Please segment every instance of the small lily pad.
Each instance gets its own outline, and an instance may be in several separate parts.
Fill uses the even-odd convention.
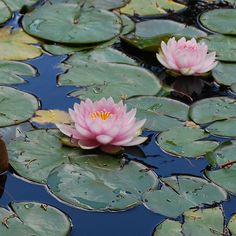
[[[30,202],[20,202],[16,203],[12,203],[11,206],[12,210],[8,210],[0,207],[0,217],[2,220],[2,224],[0,224],[0,234],[3,236],[10,236],[18,234],[19,235],[29,235],[46,236],[44,235],[51,236],[67,236],[71,229],[71,223],[69,218],[63,213],[57,209],[51,206],[42,203]]]
[[[63,146],[62,142],[60,140],[60,133],[56,130],[33,130],[25,133],[25,137],[23,140],[22,138],[11,141],[8,147],[9,156],[11,165],[16,171],[18,173],[25,178],[42,184],[46,183],[47,177],[51,170],[60,165],[64,163],[69,163],[69,159],[73,156],[79,156],[83,153],[79,148],[75,149]]]
[[[14,125],[25,121],[31,118],[35,110],[37,110],[38,106],[38,102],[36,98],[32,95],[9,87],[0,86],[0,111],[1,109],[0,118],[0,127],[8,126],[10,125]]]
[[[191,119],[195,122],[199,124],[203,124],[208,123],[215,121],[223,120],[227,119],[236,118],[236,100],[232,98],[226,97],[211,97],[213,98],[209,98],[198,101],[194,103],[190,106],[189,114]]]
[[[221,188],[214,184],[209,182],[202,178],[191,176],[183,175],[171,176],[173,177],[162,178],[161,180],[163,184],[160,190],[152,190],[146,193],[143,197],[145,206],[152,211],[169,217],[177,217],[185,211],[191,208],[195,207],[199,207],[205,204],[209,204],[209,205],[226,200],[227,198],[227,193]]]
[[[48,185],[51,192],[57,197],[68,203],[80,208],[88,210],[101,211],[117,211],[126,210],[142,203],[141,196],[144,192],[157,186],[158,180],[154,172],[143,165],[134,161],[131,161],[127,164],[122,164],[122,159],[118,157],[105,155],[87,155],[71,160],[72,164],[64,164],[52,170],[48,177]]]
[[[183,128],[173,128],[163,132],[158,136],[158,143],[163,150],[169,153],[182,157],[199,157],[213,150],[218,146],[218,142],[206,140],[201,140],[203,139],[207,137],[208,137],[208,135],[203,129],[197,128],[185,127],[181,127]]]
[[[218,64],[214,69],[213,68],[212,75],[217,83],[222,84],[227,86],[231,86],[234,83],[236,83],[236,76],[235,78],[236,70],[236,64],[234,63],[221,63],[223,62],[219,63]]]
[[[205,27],[212,31],[214,31],[218,33],[229,35],[236,35],[236,23],[235,18],[236,20],[236,13],[235,9],[213,9],[215,10],[208,11],[204,13],[200,16],[200,21],[203,25]]]
[[[169,38],[174,37],[179,38],[184,37],[189,38],[196,37],[194,38],[201,37],[207,37],[206,33],[194,27],[190,26],[170,20],[165,20],[160,19],[156,20],[149,20],[137,23],[135,32],[121,37],[124,41],[142,50],[151,51],[157,52],[159,48],[162,41],[167,41]]]
[[[36,8],[34,11],[29,13],[24,16],[22,21],[22,25],[25,31],[30,34],[37,37],[56,42],[65,43],[81,44],[96,43],[110,40],[119,34],[121,30],[121,21],[119,17],[115,14],[111,12],[105,10],[92,8],[86,9],[81,8],[79,5],[73,4],[48,4],[41,7]]]
[[[236,83],[233,83],[230,88],[231,88],[232,91],[236,93]]]
[[[188,111],[189,107],[185,104],[175,100],[167,98],[148,96],[139,97],[127,100],[126,103],[129,109],[133,108],[137,108],[137,118],[142,119],[147,119],[144,125],[144,128],[157,131],[162,131],[170,129],[170,128],[184,126],[185,122],[188,118]]]
[[[10,61],[0,61],[0,84],[5,85],[18,84],[25,83],[25,80],[20,76],[29,77],[34,77],[37,73],[36,68],[35,70],[32,66],[25,63]]]
[[[236,235],[236,214],[233,214],[229,221],[227,226],[230,231],[231,235],[234,236]]]
[[[0,1],[0,22],[1,24],[5,22],[11,18],[12,14],[10,10],[7,6],[3,1]]]
[[[5,27],[0,29],[0,60],[25,60],[34,58],[39,56],[43,53],[42,52],[40,48],[31,44],[38,43],[38,40],[35,39],[28,35],[20,29],[18,30],[14,30],[10,27]]]
[[[174,2],[175,1],[169,0],[147,0],[144,5],[142,0],[131,0],[126,6],[120,9],[120,12],[123,13],[131,15],[147,16],[159,14],[167,14],[169,10],[170,11],[178,11],[183,9],[187,7],[186,6],[182,4]]]
[[[236,42],[235,37],[231,36],[227,36],[219,34],[214,34],[216,35],[211,35],[206,38],[203,39],[199,42],[204,42],[208,47],[209,51],[216,51],[217,57],[218,60],[221,61],[236,62]]]

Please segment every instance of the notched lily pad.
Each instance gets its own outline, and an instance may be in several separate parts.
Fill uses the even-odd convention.
[[[14,30],[10,27],[5,27],[0,29],[0,60],[25,60],[34,58],[39,56],[43,53],[42,52],[40,48],[32,44],[38,43],[38,40],[30,36],[24,32],[20,29],[18,30]]]
[[[157,139],[158,143],[163,150],[169,153],[176,155],[180,157],[199,157],[213,150],[219,145],[217,141],[201,140],[208,137],[208,135],[203,129],[197,128],[186,127],[183,127],[179,128],[173,128],[163,132],[158,135]]]
[[[51,4],[45,5],[36,9],[32,12],[24,16],[22,20],[22,25],[25,31],[30,34],[37,37],[56,42],[65,43],[82,44],[104,42],[102,41],[107,41],[115,37],[120,33],[121,29],[121,21],[119,17],[115,14],[111,12],[105,10],[97,9],[93,8],[85,9],[75,4]]]
[[[227,199],[227,193],[221,188],[214,184],[209,182],[202,178],[191,176],[183,175],[171,176],[173,177],[162,178],[161,180],[163,184],[160,190],[152,190],[146,193],[143,197],[145,206],[152,211],[169,217],[177,217],[185,211],[191,208],[196,207],[200,207],[206,204],[210,205],[219,202],[223,201]]]
[[[78,156],[82,155],[81,149],[77,148],[75,149],[63,146],[62,142],[60,140],[60,133],[56,130],[33,130],[25,133],[25,137],[22,141],[22,138],[11,141],[8,148],[10,163],[17,173],[25,178],[42,184],[46,183],[47,177],[51,170],[60,165],[64,163],[69,163],[69,159],[73,156]]]
[[[145,166],[135,161],[131,161],[127,164],[123,163],[121,158],[116,156],[100,155],[86,155],[71,160],[72,164],[64,164],[52,170],[48,177],[48,187],[53,194],[64,201],[77,207],[88,210],[101,211],[119,211],[126,210],[141,204],[141,195],[148,190],[157,187],[158,181],[156,174]]]
[[[11,204],[11,209],[0,208],[0,217],[2,221],[2,224],[0,224],[0,234],[3,236],[10,236],[18,234],[19,235],[33,235],[42,236],[46,235],[51,236],[67,236],[71,229],[71,223],[69,218],[63,213],[57,209],[51,206],[42,203],[30,202],[20,202]]]
[[[142,96],[144,97],[139,97],[126,100],[126,103],[129,109],[133,108],[137,108],[137,118],[142,119],[147,119],[144,125],[144,129],[145,128],[156,131],[162,131],[170,129],[170,128],[184,126],[185,122],[188,118],[188,111],[189,107],[185,104],[175,100],[167,98],[156,97],[150,96]]]
[[[35,68],[28,64],[20,62],[8,61],[0,61],[0,84],[5,85],[18,84],[25,83],[25,80],[21,77],[32,77],[36,76],[37,72]]]

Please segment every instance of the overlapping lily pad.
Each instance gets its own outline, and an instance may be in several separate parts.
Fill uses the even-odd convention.
[[[183,175],[171,176],[173,177],[162,178],[161,180],[163,184],[160,190],[152,190],[143,195],[144,205],[149,209],[156,213],[158,213],[170,217],[176,217],[178,216],[188,209],[206,204],[210,205],[219,202],[223,201],[227,199],[227,193],[221,188],[214,184],[209,182],[202,178],[191,176]]]
[[[152,130],[158,131],[162,131],[170,129],[170,128],[184,126],[185,122],[188,118],[188,112],[189,106],[185,104],[172,99],[166,98],[147,96],[140,97],[127,100],[126,103],[129,109],[133,108],[137,108],[137,119],[147,119],[144,125],[145,128]]]
[[[72,164],[64,164],[54,169],[48,176],[48,185],[53,194],[64,201],[68,203],[83,209],[99,211],[115,211],[126,210],[135,206],[141,203],[141,195],[148,190],[157,187],[158,179],[154,172],[137,162],[131,161],[127,164],[122,163],[122,159],[118,157],[103,155],[85,155],[71,160]]]
[[[124,7],[120,9],[121,12],[126,14],[133,15],[147,16],[159,14],[161,15],[163,14],[167,14],[169,10],[170,11],[178,11],[183,9],[187,7],[186,6],[182,4],[174,2],[175,1],[169,0],[146,0],[144,5],[142,0],[131,0],[129,4],[128,4]]]
[[[25,121],[31,118],[31,117],[36,109],[37,110],[38,106],[38,102],[36,98],[30,94],[8,87],[0,86],[0,111],[1,109],[0,118],[0,127],[2,127],[17,124]]]
[[[99,49],[88,51],[78,52],[69,58],[62,66],[63,68],[68,69],[68,72],[59,76],[58,81],[60,85],[68,85],[81,86],[80,90],[70,93],[71,96],[79,97],[81,99],[91,98],[93,100],[98,100],[103,97],[109,97],[111,96],[117,101],[133,96],[142,95],[156,95],[161,88],[159,80],[152,73],[145,69],[137,66],[135,61],[124,54],[111,48],[105,48],[103,49]],[[143,86],[144,82],[147,86]],[[129,88],[132,87],[132,90]]]
[[[9,154],[10,162],[13,168],[23,177],[36,182],[41,183],[46,183],[47,177],[51,170],[60,165],[64,163],[69,163],[69,159],[73,156],[79,156],[83,153],[79,148],[75,149],[67,147],[64,147],[59,139],[60,135],[57,130],[35,130],[33,131],[26,132],[26,136],[22,141],[22,138],[11,142],[8,146],[8,150]]]
[[[20,202],[16,203],[12,203],[11,206],[12,210],[8,210],[0,207],[0,217],[2,222],[0,225],[0,234],[3,236],[22,235],[33,235],[42,236],[46,235],[51,236],[67,236],[71,230],[71,226],[70,219],[63,213],[57,209],[51,206],[42,203],[30,202]]]
[[[28,35],[20,29],[18,30],[14,30],[10,27],[5,27],[0,29],[0,60],[25,60],[34,58],[39,56],[43,53],[42,52],[40,48],[31,44],[38,43],[38,40]]]
[[[162,20],[160,19],[156,20],[150,20],[141,22],[136,24],[136,28],[135,32],[121,37],[126,42],[142,50],[151,51],[157,52],[159,48],[162,41],[167,41],[169,38],[174,37],[179,38],[183,37],[190,38],[194,37],[196,38],[201,37],[205,37],[206,33],[194,27],[190,26],[170,20]]]
[[[208,11],[204,13],[200,16],[200,20],[204,27],[208,28],[209,30],[217,32],[222,34],[231,35],[236,35],[236,23],[235,19],[236,17],[236,13],[235,9],[213,9],[215,10]]]
[[[3,0],[6,4],[11,10],[12,11],[20,10],[23,6],[31,6],[37,2],[39,0]]]
[[[219,146],[214,152],[207,154],[207,158],[209,162],[213,167],[212,170],[207,169],[205,172],[206,176],[212,181],[216,183],[218,185],[234,194],[236,194],[236,185],[234,180],[236,177],[236,164],[233,162],[236,162],[236,158],[235,154],[236,150],[236,141],[232,140],[224,143]],[[218,167],[219,168],[214,168],[214,167]]]
[[[195,122],[199,124],[209,123],[215,121],[223,120],[227,119],[236,118],[236,100],[232,98],[226,97],[212,97],[195,102],[190,108],[189,114],[191,119]]]
[[[208,137],[208,135],[203,129],[197,128],[186,127],[183,127],[179,128],[173,128],[168,130],[161,133],[160,134],[157,139],[160,146],[163,150],[167,152],[182,157],[180,156],[187,157],[199,157],[213,150],[218,146],[218,142],[214,141],[206,140],[201,140]]]
[[[196,236],[198,235],[211,236],[215,236],[221,234],[223,234],[224,230],[224,216],[222,210],[218,207],[214,208],[202,209],[196,209],[190,210],[184,213],[184,219],[182,225],[180,222],[168,219],[164,221],[156,227],[153,236],[181,236],[192,235]]]
[[[12,15],[11,11],[9,9],[6,4],[2,1],[0,1],[0,23],[3,23],[10,19]]]
[[[36,69],[29,65],[25,63],[9,61],[0,61],[0,84],[6,85],[15,84],[25,83],[25,80],[20,76],[27,77],[33,77],[35,76],[37,72]]]
[[[109,40],[113,38],[119,34],[121,30],[121,21],[119,17],[115,14],[111,12],[104,10],[91,8],[87,9],[82,8],[78,5],[74,4],[51,4],[45,5],[36,9],[32,12],[24,16],[22,23],[24,30],[28,33],[34,36],[56,42],[65,43],[84,44],[91,43],[95,43]]]
[[[236,41],[234,36],[229,36],[218,34],[214,34],[216,35],[211,35],[206,38],[203,39],[199,42],[203,42],[208,45],[209,52],[210,51],[216,51],[217,55],[217,59],[221,61],[236,62]]]

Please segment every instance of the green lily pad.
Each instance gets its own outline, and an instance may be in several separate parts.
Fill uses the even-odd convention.
[[[22,20],[22,24],[25,31],[30,34],[34,36],[56,42],[65,43],[72,43],[76,44],[89,43],[96,43],[109,40],[113,38],[119,34],[121,30],[121,21],[119,17],[115,14],[111,12],[105,10],[90,8],[92,9],[84,9],[74,4],[53,4],[51,5],[45,5],[36,9],[32,12],[25,15]]]
[[[214,35],[211,35],[206,38],[203,39],[199,42],[204,42],[208,47],[209,51],[216,51],[217,55],[217,59],[220,61],[236,62],[236,42],[235,37],[231,36],[227,36],[218,34]]]
[[[233,83],[230,88],[231,88],[232,91],[236,93],[236,83]]]
[[[37,0],[3,0],[7,6],[12,10],[10,11],[14,11],[22,9],[23,6],[31,6],[37,2],[39,1]]]
[[[144,5],[142,0],[131,0],[126,6],[120,9],[120,12],[126,14],[133,15],[146,16],[160,14],[167,14],[169,10],[174,11],[178,11],[183,9],[187,7],[186,6],[182,4],[174,2],[175,1],[169,0],[146,0]]]
[[[236,214],[233,214],[229,221],[227,226],[230,231],[231,235],[234,236],[236,235]]]
[[[236,83],[236,76],[235,78],[236,70],[236,64],[234,63],[218,63],[218,65],[213,69],[212,74],[212,75],[217,83],[222,84],[228,86],[233,85],[231,84]]]
[[[161,133],[160,134],[157,139],[160,146],[163,150],[169,153],[176,155],[180,157],[199,157],[213,150],[218,146],[218,142],[206,140],[200,140],[208,137],[208,135],[204,130],[199,128],[182,127],[180,128],[173,128],[168,130]]]
[[[206,204],[210,205],[219,202],[223,201],[227,199],[227,193],[221,188],[214,184],[209,182],[202,178],[184,175],[171,176],[173,177],[162,178],[161,180],[163,184],[160,190],[152,190],[146,193],[143,197],[145,206],[152,211],[169,217],[174,217],[174,218],[178,216],[188,209]]]
[[[25,60],[34,58],[39,56],[43,53],[42,52],[40,48],[34,45],[31,44],[39,42],[35,39],[28,35],[20,29],[18,30],[14,30],[10,27],[5,27],[0,29],[0,60]]]
[[[44,184],[46,183],[47,177],[51,170],[60,165],[64,163],[69,163],[69,159],[73,156],[78,156],[82,155],[82,151],[79,148],[75,149],[63,146],[60,140],[59,141],[60,133],[56,130],[36,130],[32,131],[25,132],[25,137],[22,141],[22,138],[14,140],[8,145],[8,149],[10,161],[10,163],[17,173],[29,180]]]
[[[133,31],[134,31],[135,27],[135,25],[134,21],[133,21],[127,16],[122,14],[118,16],[121,18],[122,24],[122,28],[121,35],[125,35]]]
[[[29,119],[33,116],[35,110],[37,110],[38,106],[38,102],[36,98],[30,94],[8,87],[0,86],[0,111],[1,109],[0,118],[0,127],[2,127],[17,124],[25,121]]]
[[[29,77],[33,77],[36,75],[37,71],[31,66],[25,63],[10,61],[0,61],[0,84],[6,85],[17,84],[25,83],[25,80],[20,76]]]
[[[178,101],[172,99],[166,98],[148,96],[139,97],[127,100],[126,103],[129,109],[133,108],[137,108],[137,118],[142,119],[147,119],[144,125],[144,129],[145,128],[156,131],[162,131],[170,129],[170,128],[184,126],[185,122],[188,118],[188,111],[189,107],[185,104]]]
[[[112,96],[116,102],[121,99],[125,99],[133,96],[144,95],[156,95],[160,91],[161,87],[160,83],[157,77],[146,69],[137,66],[133,66],[124,64],[110,63],[99,63],[83,62],[72,68],[65,74],[60,75],[58,81],[60,85],[69,85],[80,86],[82,87],[78,90],[69,95],[83,99],[89,98],[93,100],[98,100],[104,97],[108,98],[108,97]]]
[[[223,235],[224,225],[224,216],[221,208],[217,207],[216,208],[198,209],[193,209],[188,211],[184,213],[184,217],[183,224],[177,221],[167,219],[157,226],[153,235],[154,236],[184,236],[188,235],[197,236],[201,235],[208,236],[212,236]]]
[[[181,223],[180,223],[176,221],[167,219],[157,226],[154,231],[153,236],[183,236],[182,232],[182,228]]]
[[[236,153],[236,140],[230,140],[232,141],[227,141],[223,143],[212,152],[208,153],[206,156],[209,163],[214,166],[220,166],[232,161],[236,160],[235,151]]]
[[[3,23],[10,19],[12,15],[11,11],[9,9],[3,1],[0,1],[0,23]]]
[[[230,35],[236,35],[236,20],[235,22],[236,17],[236,13],[235,9],[213,9],[215,10],[208,11],[204,13],[200,16],[200,21],[203,25],[205,27],[212,31],[214,31],[218,33]]]
[[[216,208],[202,209],[195,210],[197,209],[195,209],[188,211],[184,213],[184,223],[182,227],[183,231],[183,235],[197,235],[212,236],[223,235],[224,229],[224,216],[222,212],[221,208],[217,207]]]
[[[222,120],[227,119],[236,118],[236,100],[232,98],[226,97],[212,97],[214,98],[209,98],[198,101],[194,103],[190,106],[189,114],[191,119],[195,122],[199,124],[210,123],[210,122]]]
[[[221,121],[217,121],[212,124],[205,129],[205,130],[211,134],[219,136],[227,137],[231,137],[236,138],[236,118],[229,118],[231,119]]]
[[[150,20],[141,22],[136,24],[136,32],[121,37],[124,41],[142,50],[151,51],[157,52],[159,48],[162,41],[167,41],[169,38],[174,37],[179,38],[184,37],[189,38],[196,37],[194,38],[203,37],[207,37],[206,33],[194,27],[190,26],[170,20],[165,20],[160,19],[156,20]]]
[[[99,49],[91,50],[84,51],[78,52],[72,55],[65,63],[70,66],[81,66],[79,65],[83,62],[95,62],[99,63],[104,62],[115,63],[128,64],[132,65],[136,65],[138,64],[134,60],[123,53],[117,50],[108,47],[108,48]]]
[[[157,187],[158,181],[156,174],[145,166],[135,161],[131,161],[127,164],[122,164],[122,159],[116,156],[100,155],[85,155],[70,161],[74,164],[64,164],[54,169],[48,176],[48,186],[50,190],[57,197],[68,203],[80,208],[88,210],[101,211],[116,211],[125,210],[141,204],[141,195],[148,190]]]
[[[2,224],[0,224],[0,234],[3,236],[7,236],[18,235],[27,236],[25,235],[50,236],[67,236],[71,229],[71,223],[69,218],[63,213],[57,209],[51,206],[42,203],[30,202],[21,202],[17,203],[12,203],[11,206],[12,210],[8,210],[0,207],[0,217],[2,221]]]

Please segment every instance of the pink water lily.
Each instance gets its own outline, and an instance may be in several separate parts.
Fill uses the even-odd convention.
[[[145,120],[136,121],[135,114],[136,116],[136,108],[128,111],[126,105],[125,106],[121,100],[119,103],[115,103],[111,97],[107,99],[103,98],[101,100],[93,102],[89,99],[87,99],[79,104],[75,103],[74,106],[74,110],[69,109],[69,113],[73,122],[69,125],[63,124],[57,124],[57,126],[61,132],[70,137],[73,143],[74,143],[83,149],[93,149],[98,147],[104,151],[110,153],[114,153],[120,150],[122,146],[131,146],[143,143],[148,138],[144,137],[137,137],[141,133],[140,131],[145,122]]]
[[[161,64],[170,70],[186,76],[193,75],[198,76],[210,71],[217,65],[216,58],[216,53],[214,52],[208,53],[208,46],[203,43],[197,43],[195,39],[187,40],[183,37],[177,41],[176,41],[174,37],[168,40],[167,45],[163,40],[161,43],[161,50],[156,54],[157,58]]]

